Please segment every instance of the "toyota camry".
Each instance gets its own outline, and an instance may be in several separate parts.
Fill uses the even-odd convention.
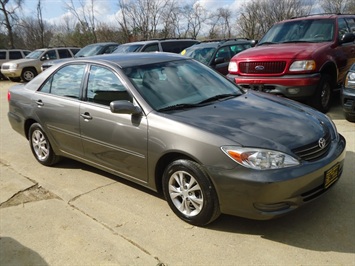
[[[282,216],[319,197],[335,185],[342,173],[345,154],[346,141],[327,116],[309,107],[281,97],[254,91],[244,91],[213,70],[194,60],[178,55],[166,53],[141,53],[137,54],[113,54],[72,60],[53,66],[28,83],[14,86],[8,92],[9,111],[8,118],[13,129],[28,139],[33,155],[39,163],[48,166],[58,163],[62,157],[67,157],[93,166],[142,185],[152,190],[163,193],[172,211],[181,219],[191,224],[202,226],[214,221],[221,213],[262,220]]]

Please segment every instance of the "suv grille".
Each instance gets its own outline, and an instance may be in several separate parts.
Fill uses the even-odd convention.
[[[282,61],[274,61],[272,62],[240,62],[239,65],[239,69],[240,73],[251,74],[279,74],[283,73],[286,65],[286,62]]]
[[[323,137],[325,140],[325,146],[322,148],[320,148],[318,141],[302,147],[293,150],[293,152],[303,160],[310,161],[314,161],[326,154],[330,147],[331,138],[330,135],[329,130]]]
[[[4,65],[3,64],[2,69],[9,69],[9,66],[8,65]]]

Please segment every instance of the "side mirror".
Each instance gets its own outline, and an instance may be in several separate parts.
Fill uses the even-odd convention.
[[[349,33],[345,33],[341,38],[340,41],[341,43],[345,43],[354,42],[355,38],[355,34],[348,32]]]
[[[225,58],[221,57],[217,57],[216,59],[215,57],[214,63],[215,65],[220,64],[226,62]]]
[[[118,100],[116,101],[112,101],[110,104],[110,109],[112,113],[127,114],[137,115],[142,113],[142,110],[138,107],[134,105],[130,102],[125,100]]]
[[[251,47],[254,47],[258,44],[258,40],[252,40],[251,43]]]

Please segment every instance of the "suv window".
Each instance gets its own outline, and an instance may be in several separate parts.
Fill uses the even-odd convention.
[[[46,52],[44,56],[47,58],[45,59],[57,59],[56,52],[55,50],[50,50]]]
[[[68,49],[58,49],[59,58],[67,58],[72,57],[72,56],[69,51]]]
[[[4,51],[5,52],[0,52],[0,61],[2,59],[6,59],[6,52]]]
[[[154,44],[149,44],[144,47],[142,51],[143,52],[152,52],[159,51],[159,47],[158,43],[152,43]]]
[[[162,50],[165,52],[179,53],[186,48],[196,44],[196,41],[163,41],[161,42]]]
[[[20,51],[10,51],[9,54],[9,59],[13,60],[17,59],[21,59],[22,57],[22,55]]]

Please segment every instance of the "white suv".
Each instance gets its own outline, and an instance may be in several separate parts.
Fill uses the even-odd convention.
[[[11,80],[17,82],[22,79],[25,83],[31,80],[42,71],[41,68],[43,61],[50,60],[73,57],[81,48],[69,47],[63,47],[61,48],[46,48],[38,49],[32,52],[22,59],[16,60],[2,64],[1,69],[2,74]]]
[[[0,49],[0,70],[2,64],[8,62],[12,60],[15,60],[23,58],[28,55],[31,51],[27,50],[19,49],[9,49],[11,50],[4,49]],[[0,79],[5,79],[5,76],[2,75],[1,70],[0,72]]]

